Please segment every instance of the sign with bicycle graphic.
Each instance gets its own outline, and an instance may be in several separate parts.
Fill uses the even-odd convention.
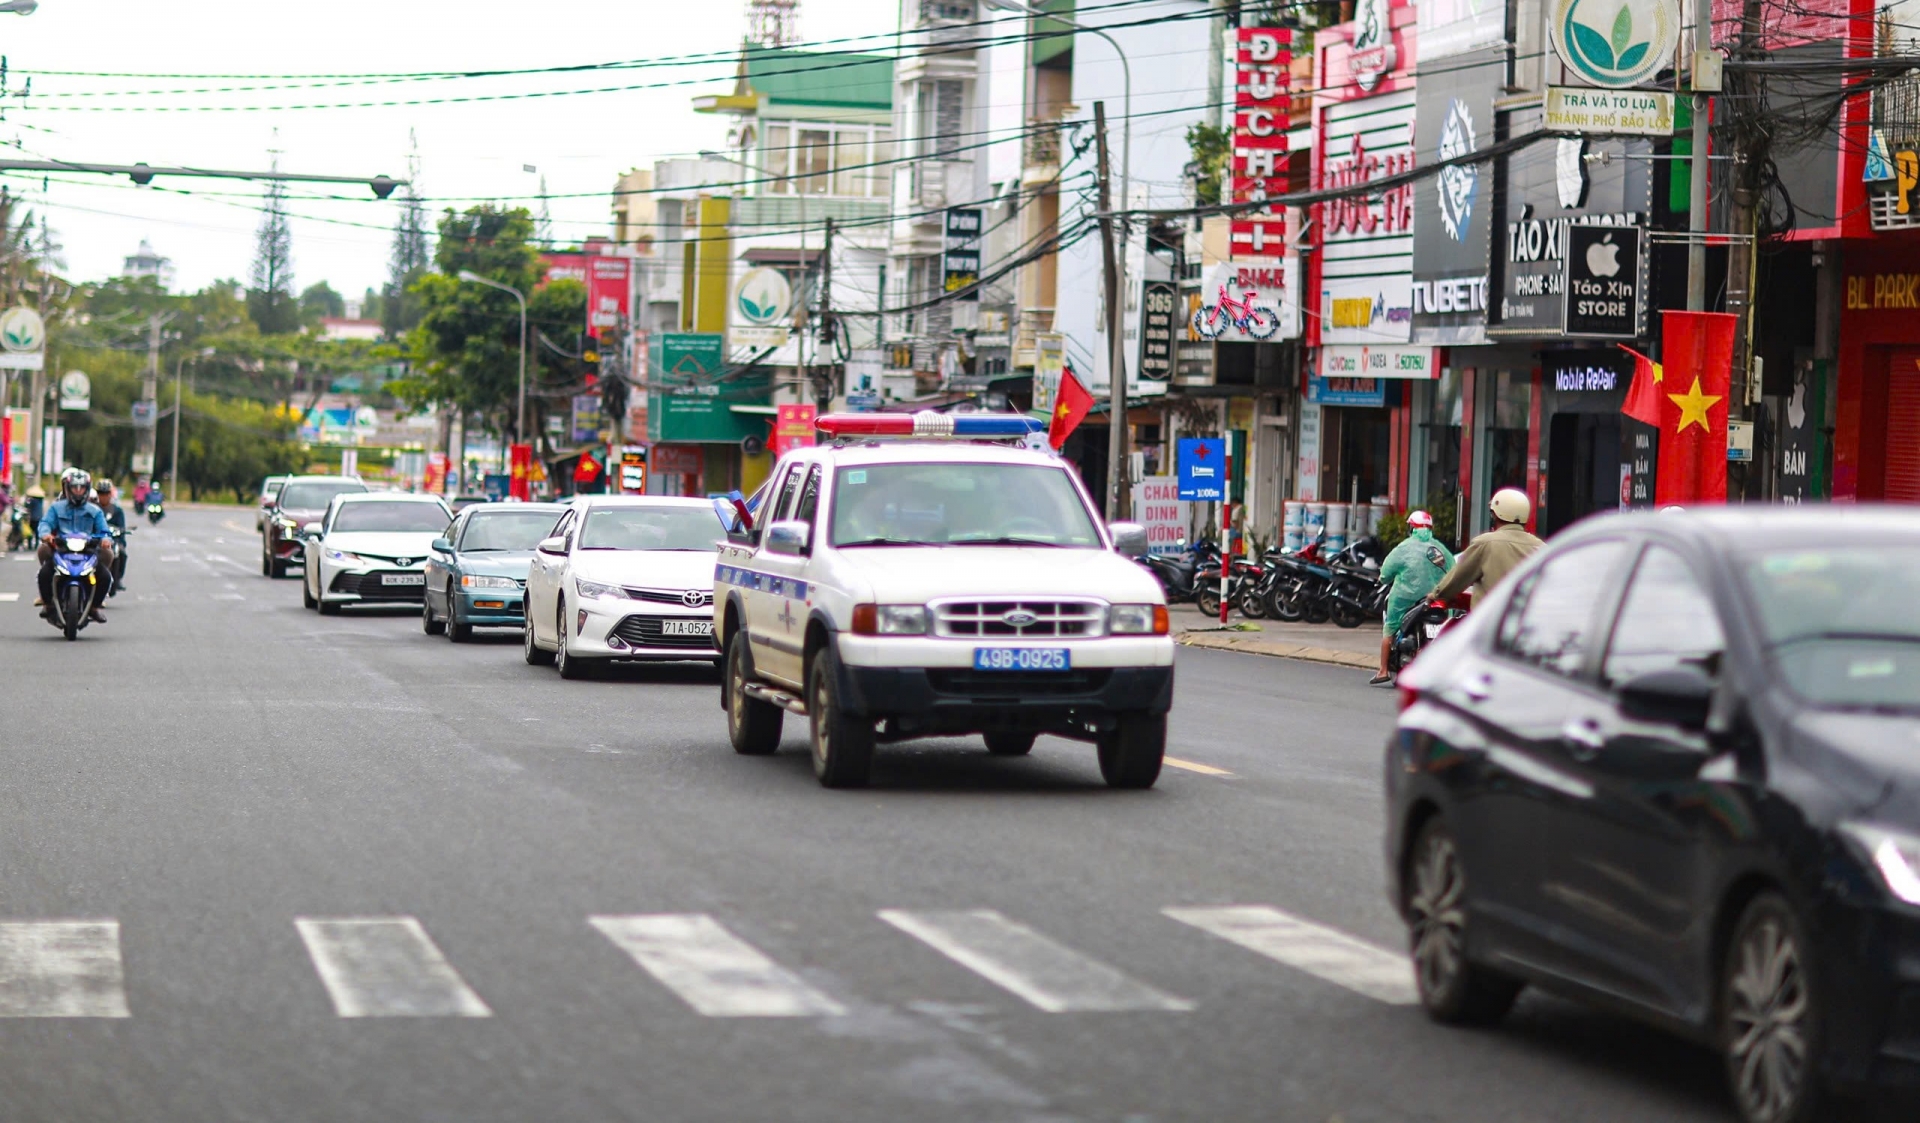
[[[1201,285],[1201,302],[1190,317],[1189,326],[1193,339],[1227,342],[1255,342],[1298,338],[1300,320],[1298,300],[1299,258],[1291,257],[1274,262],[1252,263],[1220,263],[1211,270]]]

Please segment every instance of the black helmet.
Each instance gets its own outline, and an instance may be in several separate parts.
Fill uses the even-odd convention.
[[[63,497],[69,494],[77,489],[84,493],[91,487],[91,478],[89,473],[76,467],[70,467],[61,474],[61,485]]]

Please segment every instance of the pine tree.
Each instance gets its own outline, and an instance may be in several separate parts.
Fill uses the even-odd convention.
[[[263,205],[263,218],[259,228],[247,302],[249,315],[262,334],[285,334],[300,330],[299,306],[293,294],[294,281],[289,220],[285,210],[285,186],[283,181],[270,179]],[[278,171],[277,153],[273,161],[273,171]]]
[[[409,290],[431,265],[424,205],[417,193],[419,163],[417,153],[409,158],[409,180],[401,199],[401,212],[395,227],[389,281],[381,302],[381,318],[388,338],[397,338],[418,324],[423,311],[420,298]]]

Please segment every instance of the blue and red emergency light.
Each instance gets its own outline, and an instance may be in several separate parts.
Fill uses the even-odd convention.
[[[828,414],[817,419],[816,426],[819,431],[835,438],[876,436],[969,439],[1015,439],[1046,430],[1047,422],[1015,414],[956,414],[922,411],[911,414],[883,413]]]

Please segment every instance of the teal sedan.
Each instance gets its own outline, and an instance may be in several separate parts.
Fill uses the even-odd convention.
[[[566,508],[557,504],[501,503],[475,505],[461,512],[448,529],[445,537],[434,540],[425,569],[426,583],[422,617],[423,631],[430,636],[445,635],[455,643],[471,640],[474,627],[522,627],[525,583],[536,544],[548,535]]]

